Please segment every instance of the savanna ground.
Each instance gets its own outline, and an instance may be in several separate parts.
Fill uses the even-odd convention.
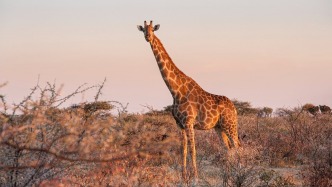
[[[61,88],[57,88],[54,84],[47,83],[44,87],[38,85],[34,87],[29,95],[17,104],[7,104],[5,95],[0,95],[0,186],[184,186],[181,176],[181,139],[180,132],[167,107],[161,111],[151,110],[144,114],[127,113],[126,105],[113,101],[98,101],[104,84],[88,87],[83,85],[77,88],[71,95],[60,97]],[[209,131],[196,131],[196,138],[197,160],[199,172],[199,182],[196,186],[259,186],[263,187],[274,186],[332,186],[332,118],[331,114],[310,115],[299,107],[290,109],[278,109],[272,117],[257,115],[249,103],[237,101],[237,108],[239,112],[239,135],[242,145],[240,149],[226,152],[222,144],[213,130]],[[81,103],[68,107],[63,107],[67,100],[93,88],[97,90],[94,98],[88,103]]]

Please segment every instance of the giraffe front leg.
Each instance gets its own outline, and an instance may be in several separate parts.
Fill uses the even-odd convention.
[[[187,183],[187,174],[186,170],[187,156],[187,136],[186,131],[187,130],[183,129],[181,131],[183,137],[182,138],[182,160],[183,158],[182,163],[183,161],[182,168],[182,176],[185,183]]]
[[[186,129],[189,141],[190,153],[191,151],[192,164],[194,172],[195,183],[197,183],[198,177],[197,167],[196,160],[196,156],[195,141],[195,137],[193,125],[194,124],[194,120],[188,120],[188,125],[187,123]]]

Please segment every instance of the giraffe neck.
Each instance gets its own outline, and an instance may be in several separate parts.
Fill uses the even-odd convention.
[[[178,98],[185,94],[186,93],[181,93],[187,91],[183,89],[180,89],[182,83],[183,84],[184,84],[183,79],[187,79],[188,78],[182,71],[178,69],[169,56],[167,52],[163,46],[160,40],[154,35],[153,39],[150,42],[151,47],[159,67],[161,74],[163,78],[173,97],[174,98]]]

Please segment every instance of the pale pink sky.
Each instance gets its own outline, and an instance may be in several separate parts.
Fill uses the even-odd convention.
[[[101,83],[106,76],[107,82],[101,100],[115,100],[129,104],[129,111],[138,112],[146,110],[142,105],[148,105],[158,109],[172,103],[172,98],[163,81],[149,45],[135,26],[146,20],[153,20],[161,25],[160,30],[155,33],[160,38],[173,60],[181,70],[193,78],[206,90],[213,93],[250,102],[257,107],[267,106],[274,107],[293,107],[307,103],[332,105],[332,2],[328,0],[282,0],[274,1],[258,0],[226,1],[216,0],[200,1],[196,0],[140,1],[117,0],[113,1],[64,0],[52,1],[35,0],[25,1],[0,0],[0,83],[8,81],[8,85],[0,90],[0,94],[5,94],[9,103],[18,102],[24,98],[35,84],[39,75],[42,86],[47,81],[65,85],[63,94],[69,93],[84,82],[90,85]],[[85,100],[93,100],[94,91],[84,96]],[[78,102],[83,97],[78,96]]]

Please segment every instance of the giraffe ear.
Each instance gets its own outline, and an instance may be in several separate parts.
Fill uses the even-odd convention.
[[[137,27],[139,31],[143,31],[144,29],[141,25],[137,25]]]
[[[159,29],[160,25],[158,24],[154,26],[154,31],[157,31]]]

